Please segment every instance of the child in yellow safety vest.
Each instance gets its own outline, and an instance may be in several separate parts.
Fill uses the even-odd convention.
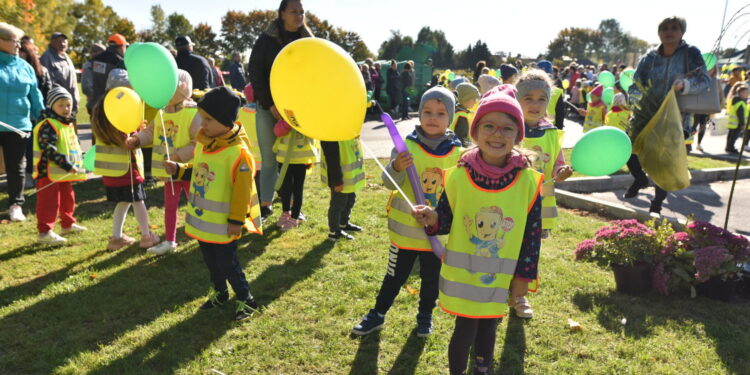
[[[545,72],[537,69],[528,69],[519,79],[516,85],[518,92],[517,96],[524,115],[525,131],[522,147],[531,153],[532,168],[538,172],[543,174],[545,179],[542,189],[542,238],[547,238],[557,222],[557,209],[555,195],[555,182],[561,182],[571,176],[573,170],[566,164],[562,150],[564,132],[551,123],[547,118],[548,103],[552,94],[552,83]],[[519,297],[509,302],[518,317],[530,319],[533,315],[533,311],[527,297]],[[535,280],[532,291],[536,291],[538,285]]]
[[[440,275],[440,306],[443,311],[456,316],[455,326],[448,350],[449,369],[451,374],[464,374],[472,345],[475,353],[475,374],[484,374],[489,372],[494,353],[497,325],[508,309],[507,301],[527,294],[530,280],[536,280],[542,228],[542,200],[540,196],[544,176],[531,168],[528,159],[514,147],[524,139],[524,116],[511,85],[503,85],[492,90],[482,98],[470,132],[477,146],[463,154],[456,167],[445,171],[445,189],[436,208],[417,206],[412,214],[428,234],[449,234]]]
[[[255,162],[255,168],[256,174],[255,179],[256,187],[259,186],[259,172],[262,166],[262,155],[260,151],[258,140],[256,120],[257,106],[255,102],[253,85],[249,83],[244,88],[243,92],[244,92],[246,104],[240,109],[237,120],[243,127],[250,143],[250,151]]]
[[[237,256],[237,240],[241,237],[243,227],[252,233],[261,234],[260,209],[253,181],[253,160],[247,147],[248,143],[243,127],[235,122],[242,101],[229,88],[222,86],[210,90],[198,104],[201,126],[196,138],[197,143],[193,163],[179,164],[172,161],[165,162],[165,168],[175,179],[190,181],[190,190],[186,216],[185,233],[198,241],[214,290],[209,299],[201,306],[202,310],[210,309],[227,301],[229,297],[227,280],[235,292],[237,304],[234,320],[243,320],[249,317],[258,309],[258,305],[250,293],[249,286]]]
[[[739,153],[735,146],[737,139],[744,133],[746,128],[750,130],[750,122],[748,118],[750,114],[747,102],[750,90],[744,82],[737,82],[730,90],[728,97],[727,104],[728,123],[727,124],[728,131],[725,151],[731,154],[735,154]],[[745,141],[749,138],[745,136]],[[746,142],[743,146],[747,146]]]
[[[38,236],[37,241],[41,243],[58,244],[64,243],[68,240],[53,231],[58,213],[60,218],[63,234],[88,230],[77,223],[73,215],[75,208],[75,196],[71,181],[79,181],[87,179],[82,164],[82,153],[73,124],[76,120],[72,117],[72,97],[68,91],[61,87],[57,86],[48,91],[47,108],[42,112],[43,118],[33,130],[33,149],[34,179],[36,180],[37,198],[36,208]]]
[[[583,131],[586,132],[595,128],[603,125],[605,121],[605,117],[607,112],[606,105],[601,98],[604,90],[603,85],[597,85],[590,93],[590,101],[587,106],[587,110],[579,109],[578,112],[583,116],[585,116],[583,127]]]
[[[180,69],[178,73],[178,85],[172,98],[163,111],[159,112],[148,127],[126,140],[126,145],[131,149],[139,147],[152,146],[152,175],[164,181],[164,214],[165,236],[164,241],[146,250],[150,253],[160,255],[175,251],[177,247],[176,237],[178,206],[180,197],[183,192],[187,199],[190,185],[188,181],[172,181],[164,168],[164,162],[170,160],[181,163],[192,161],[195,147],[195,137],[200,127],[200,121],[196,104],[191,98],[192,92],[192,78],[188,72]]]
[[[457,103],[453,120],[449,129],[454,132],[461,141],[463,147],[467,147],[472,144],[468,134],[471,121],[473,118],[473,110],[480,97],[479,90],[473,85],[467,82],[458,84],[455,90],[457,98]]]
[[[615,127],[627,132],[628,124],[632,113],[627,106],[625,93],[618,93],[614,95],[611,111],[606,114],[605,121],[605,125]]]
[[[321,141],[321,147],[323,154],[321,165],[321,180],[331,188],[331,195],[328,213],[328,219],[329,231],[328,240],[335,242],[339,239],[344,238],[350,240],[354,239],[350,233],[362,231],[361,227],[351,222],[350,217],[356,198],[356,192],[366,184],[363,162],[363,156],[360,138],[350,140],[334,142]]]
[[[419,113],[420,125],[404,139],[408,150],[398,154],[394,148],[391,154],[391,160],[382,177],[386,187],[394,191],[387,205],[388,219],[388,232],[391,243],[386,275],[383,280],[373,309],[351,331],[358,335],[366,335],[382,328],[385,322],[384,318],[410,274],[416,260],[419,259],[421,283],[418,313],[416,317],[418,337],[425,337],[433,333],[432,314],[438,295],[440,261],[434,254],[422,226],[411,215],[410,203],[395,192],[400,187],[413,203],[415,199],[413,189],[410,180],[406,178],[406,169],[413,164],[419,177],[420,187],[429,206],[435,206],[443,188],[443,170],[455,166],[462,151],[461,142],[448,128],[454,114],[455,98],[452,92],[442,87],[434,87],[424,92],[420,102]],[[395,186],[389,176],[400,186]]]

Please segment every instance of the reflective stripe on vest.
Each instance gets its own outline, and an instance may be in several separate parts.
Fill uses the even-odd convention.
[[[428,205],[435,206],[443,190],[444,183],[443,178],[443,170],[455,166],[463,149],[455,146],[450,152],[443,156],[435,156],[428,153],[416,142],[407,138],[405,142],[409,151],[412,155],[414,164]],[[430,244],[423,227],[411,216],[411,207],[394,191],[387,205],[388,217],[389,239],[398,248],[421,251],[432,251]],[[409,179],[404,179],[400,187],[404,191],[411,201],[416,201]]]
[[[283,164],[289,148],[292,153],[289,163],[292,164],[311,164],[319,162],[319,154],[316,141],[293,130],[284,136],[276,138],[273,149],[276,154],[276,161]],[[294,135],[295,139],[295,145],[290,148],[287,146]]]
[[[604,121],[604,105],[600,106],[592,106],[590,103],[587,108],[587,114],[584,121],[583,127],[585,132],[595,128],[603,125]]]
[[[507,310],[508,289],[514,276],[525,232],[527,218],[532,204],[540,192],[543,177],[541,173],[528,169],[520,170],[511,184],[500,190],[488,190],[476,186],[464,167],[446,169],[446,183],[445,190],[453,215],[448,242],[440,273],[439,292],[440,305],[443,310],[454,315],[473,318],[503,317]]]
[[[727,129],[737,129],[739,125],[739,118],[737,114],[738,110],[742,110],[744,115],[744,119],[746,123],[748,128],[750,129],[750,121],[748,121],[748,116],[750,113],[750,109],[745,101],[740,101],[732,105],[728,105],[728,118]]]
[[[126,149],[121,147],[104,144],[100,140],[96,146],[95,163],[95,169],[94,173],[101,176],[112,177],[118,177],[122,176],[128,172],[131,164],[131,157],[130,152]],[[135,156],[137,169],[141,176],[144,176],[143,169],[143,157],[141,149],[136,149],[132,151]]]
[[[164,164],[166,157],[168,147],[170,157],[174,158],[173,156],[176,150],[190,144],[191,140],[190,133],[190,127],[194,118],[197,114],[197,108],[183,108],[178,111],[173,113],[165,113],[160,110],[154,120],[153,137],[153,153],[152,176],[157,177],[166,178],[171,176],[166,171]],[[191,160],[184,160],[181,162],[188,162]],[[163,134],[166,130],[166,136]]]
[[[42,155],[42,151],[39,145],[39,131],[45,121],[51,126],[57,135],[57,140],[55,145],[57,152],[65,156],[68,162],[80,172],[72,174],[63,169],[52,160],[47,159],[47,177],[52,181],[58,182],[69,181],[78,181],[85,180],[86,176],[84,171],[82,153],[77,135],[73,126],[64,124],[58,120],[49,118],[35,126],[33,130],[33,164],[35,167],[32,174],[35,179],[39,176],[38,170]]]
[[[363,155],[360,141],[357,137],[356,139],[338,142],[339,152],[339,157],[342,173],[343,186],[342,193],[350,193],[355,192],[365,186],[365,173],[363,167]],[[325,158],[321,158],[321,181],[328,186],[328,177],[327,166]]]
[[[556,107],[560,98],[563,93],[563,89],[556,87],[555,86],[552,90],[549,103],[548,102],[547,113],[553,120],[556,115]]]
[[[525,137],[522,143],[524,148],[532,151],[535,155],[532,164],[534,169],[539,172],[544,174],[545,182],[542,187],[542,216],[543,220],[542,225],[543,229],[552,229],[556,224],[557,219],[556,196],[555,198],[554,166],[558,156],[561,151],[564,134],[562,130],[554,128],[545,130],[543,136],[534,138]]]

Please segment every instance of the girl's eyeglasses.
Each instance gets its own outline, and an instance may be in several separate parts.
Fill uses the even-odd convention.
[[[509,137],[515,137],[517,133],[517,129],[514,127],[503,125],[505,126],[497,126],[489,123],[485,123],[487,124],[480,125],[479,132],[486,136],[489,136],[495,134],[499,131],[502,136]]]

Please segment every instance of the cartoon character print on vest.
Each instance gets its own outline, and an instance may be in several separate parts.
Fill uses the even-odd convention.
[[[475,245],[475,250],[474,255],[483,257],[494,258],[499,258],[499,253],[505,244],[505,234],[511,231],[514,226],[514,221],[512,217],[503,217],[502,208],[495,206],[489,207],[482,207],[472,220],[468,215],[463,216],[467,233],[470,237],[470,242]],[[479,277],[482,283],[487,285],[492,283],[495,279],[495,274],[486,274]],[[476,234],[473,233],[476,228]]]
[[[71,164],[78,169],[81,169],[82,156],[79,151],[79,150],[73,147],[69,147],[68,153],[70,160]],[[79,143],[75,132],[66,132],[68,139],[67,141],[69,145],[73,145]]]
[[[439,168],[426,168],[421,175],[421,183],[423,192],[425,196],[425,200],[429,206],[436,207],[437,205],[437,196],[439,187],[443,186],[442,175],[442,170]]]
[[[165,134],[159,135],[159,139],[170,148],[174,147],[174,137],[178,134],[179,130],[179,125],[174,123],[171,119],[164,122],[165,129],[164,127]]]
[[[196,197],[204,198],[210,182],[214,180],[215,174],[210,171],[207,163],[200,163],[194,171],[193,173],[192,180],[193,187],[195,194],[191,196],[190,203],[194,206],[196,206],[195,201]],[[203,210],[197,207],[195,207],[195,214],[198,216],[202,216]]]
[[[543,174],[546,166],[550,161],[551,159],[549,153],[545,153],[541,146],[535,144],[531,149],[533,153],[530,158],[532,163],[533,169]]]

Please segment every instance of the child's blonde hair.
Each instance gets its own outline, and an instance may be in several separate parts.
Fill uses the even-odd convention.
[[[730,104],[734,96],[739,95],[739,94],[742,90],[746,90],[750,89],[745,82],[736,82],[732,87],[727,97],[727,102]]]
[[[540,69],[532,68],[523,73],[518,79],[516,83],[516,86],[525,81],[537,80],[546,82],[549,87],[553,87],[553,83],[547,73]]]
[[[92,110],[91,119],[92,130],[94,134],[95,139],[105,144],[113,145],[121,147],[125,147],[125,145],[122,132],[116,128],[114,126],[107,117],[104,110],[104,95],[94,106]]]

